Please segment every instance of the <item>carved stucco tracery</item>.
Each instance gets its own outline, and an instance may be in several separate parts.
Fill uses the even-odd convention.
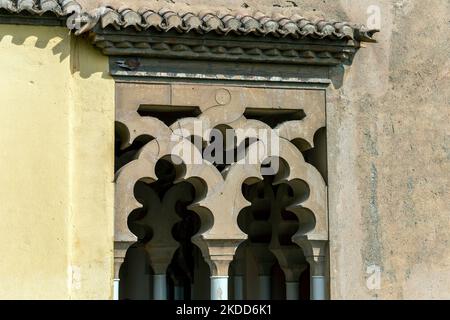
[[[293,203],[286,209],[297,215],[301,226],[295,236],[302,239],[326,241],[328,237],[328,228],[326,184],[317,169],[310,164],[306,163],[301,152],[291,141],[300,138],[307,142],[309,148],[314,147],[314,133],[325,125],[324,104],[324,93],[319,91],[285,89],[281,88],[233,87],[213,85],[165,84],[119,84],[118,89],[117,121],[127,130],[125,146],[131,145],[137,137],[144,135],[154,137],[136,154],[136,159],[127,164],[117,172],[116,185],[116,204],[115,237],[116,244],[122,242],[131,243],[136,241],[136,236],[130,232],[127,224],[128,214],[142,206],[134,197],[134,185],[139,181],[153,182],[157,180],[155,169],[157,161],[172,155],[174,149],[181,144],[189,150],[202,163],[192,164],[189,158],[184,159],[175,182],[187,181],[191,183],[199,196],[188,208],[198,214],[201,220],[201,228],[192,240],[201,250],[210,267],[212,276],[228,276],[229,263],[233,260],[236,249],[248,236],[238,227],[237,218],[240,212],[251,204],[243,195],[241,188],[244,183],[250,184],[262,181],[261,168],[262,161],[272,157],[280,158],[289,166],[275,176],[274,184],[286,183],[295,191],[299,182],[307,182],[309,189],[308,198]],[[189,139],[174,140],[170,137],[180,129],[184,129],[188,134],[182,138],[187,138],[195,132],[195,122],[202,124],[204,141],[208,141],[207,131],[218,125],[227,125],[231,128],[261,128],[273,132],[279,144],[279,150],[270,150],[261,140],[249,146],[243,163],[233,163],[222,173],[212,164],[203,158],[201,153]],[[175,109],[181,106],[198,106],[202,113],[198,117],[180,119],[170,126],[155,118],[141,116],[136,112],[142,104],[164,106]],[[277,131],[260,121],[246,118],[244,114],[247,108],[274,109],[283,108],[297,110],[302,109],[306,115],[305,119],[283,122],[276,127]],[[255,163],[249,159],[262,148],[267,152],[266,157]],[[248,137],[237,137],[242,141]]]
[[[234,129],[244,129],[248,128],[261,129],[272,129],[263,122],[252,119],[246,119],[244,113],[247,108],[303,110],[307,116],[302,120],[287,121],[278,125],[275,129],[279,130],[279,136],[290,141],[299,138],[304,139],[310,147],[314,147],[314,135],[319,128],[325,127],[325,99],[323,91],[284,89],[273,88],[269,89],[256,87],[252,88],[233,86],[222,86],[177,84],[163,85],[153,84],[141,87],[134,85],[122,84],[118,89],[118,102],[121,106],[117,111],[116,121],[125,125],[128,129],[128,139],[122,147],[129,146],[136,137],[143,135],[150,135],[158,141],[169,137],[173,132],[178,133],[177,129],[182,128],[194,134],[194,126],[200,122],[203,129],[202,138],[207,141],[209,130],[221,124],[226,124]],[[161,120],[150,117],[142,117],[136,112],[141,104],[172,107],[183,106],[199,107],[202,113],[198,117],[181,119],[168,127]],[[147,94],[151,91],[152,95]]]

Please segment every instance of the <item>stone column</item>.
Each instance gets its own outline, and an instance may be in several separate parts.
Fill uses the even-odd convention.
[[[120,278],[119,274],[122,263],[123,264],[128,248],[134,243],[130,242],[115,242],[114,245],[114,268],[113,291],[113,300],[119,300],[120,296],[119,294],[120,288]]]
[[[246,244],[243,244],[237,251],[236,255],[233,262],[233,271],[234,293],[234,300],[244,300],[244,286],[245,264],[245,255],[247,248],[242,246]]]
[[[228,288],[229,268],[230,264],[233,260],[236,250],[239,245],[244,239],[207,239],[201,235],[192,239],[195,244],[200,247],[206,261],[210,267],[211,277],[211,300],[228,300]]]
[[[242,274],[235,274],[234,277],[234,299],[237,300],[244,300],[244,275]]]
[[[208,263],[211,269],[211,300],[228,300],[228,271],[230,263],[233,259],[233,255],[223,255],[217,256],[216,254]]]
[[[124,261],[124,257],[119,257],[115,256],[114,259],[114,270],[113,289],[113,300],[119,300],[120,278],[119,274],[120,268],[121,266]]]
[[[178,280],[174,282],[174,300],[184,300],[184,285],[180,280],[179,282]]]
[[[308,261],[311,267],[311,294],[310,296],[311,300],[326,300],[326,286],[325,263],[325,257],[321,256],[315,256],[311,257],[308,257]]]
[[[298,281],[295,281],[291,282],[286,282],[286,300],[299,300],[299,283]]]
[[[173,255],[177,248],[176,246],[160,247],[156,247],[151,245],[150,241],[146,246],[146,250],[148,254],[150,261],[152,267],[154,271],[153,280],[153,300],[168,300],[167,288],[167,284],[166,275],[167,269],[172,259]]]
[[[184,300],[184,288],[180,286],[175,286],[174,291],[174,300]]]
[[[259,294],[259,300],[271,300],[271,269],[274,264],[276,260],[274,256],[268,249],[266,244],[252,244],[250,248],[251,248],[251,252],[254,256],[257,262],[258,270]]]
[[[286,300],[299,300],[299,279],[302,273],[307,269],[307,265],[305,264],[301,264],[295,265],[295,264],[289,267],[282,267],[286,277]]]
[[[166,274],[156,274],[154,275],[153,276],[153,299],[156,300],[167,300],[167,291]]]
[[[299,300],[299,279],[301,274],[307,269],[307,265],[305,260],[302,255],[301,249],[294,245],[289,246],[285,246],[271,247],[270,249],[276,257],[285,275],[286,283],[286,300]]]
[[[211,300],[228,300],[228,276],[211,276]]]
[[[323,240],[302,240],[297,242],[302,248],[305,254],[305,256],[310,266],[310,300],[327,300],[326,275],[326,251],[327,241]]]

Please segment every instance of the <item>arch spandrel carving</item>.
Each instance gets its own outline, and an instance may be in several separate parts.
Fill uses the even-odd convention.
[[[218,125],[226,124],[236,128],[247,128],[258,129],[268,127],[263,122],[258,123],[253,119],[246,119],[252,123],[243,124],[244,114],[247,109],[294,110],[302,110],[306,115],[303,120],[281,122],[278,126],[280,136],[290,140],[301,138],[305,139],[312,148],[314,144],[314,134],[320,128],[325,126],[325,94],[323,90],[297,90],[291,89],[226,86],[209,85],[163,84],[149,84],[145,86],[134,84],[121,83],[118,87],[116,122],[125,123],[130,137],[125,146],[129,146],[139,135],[148,135],[160,139],[169,135],[171,131],[181,135],[180,128],[191,134],[197,133],[194,127],[201,122],[202,136],[206,141],[208,137],[208,131]],[[165,106],[174,110],[178,107],[184,106],[197,107],[202,111],[198,117],[191,117],[183,118],[171,124],[169,128],[156,118],[139,116],[138,110],[141,105],[158,106]]]
[[[308,143],[308,148],[314,148],[314,137],[319,127],[320,128],[325,127],[325,115],[321,112],[311,112],[305,119],[301,120],[288,121],[283,123],[276,127],[279,136],[289,141],[292,141],[296,139],[302,139]]]

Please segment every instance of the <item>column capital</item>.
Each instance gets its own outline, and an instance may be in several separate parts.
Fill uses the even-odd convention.
[[[247,248],[247,243],[242,243],[236,251],[232,265],[233,269],[233,272],[234,276],[242,276],[245,274],[246,270],[246,258],[247,252],[248,246]]]
[[[289,246],[281,246],[271,247],[270,250],[274,255],[278,261],[279,264],[285,275],[286,282],[298,282],[301,274],[306,270],[307,266],[305,259],[302,256],[300,249],[294,245]]]
[[[147,253],[150,265],[151,265],[155,275],[165,275],[168,267],[172,260],[173,256],[175,252],[178,248],[178,242],[176,245],[160,246],[152,245],[151,241],[145,245],[145,250]]]
[[[326,256],[326,251],[328,244],[328,240],[311,240],[306,238],[302,238],[298,239],[294,239],[294,242],[301,248],[303,252],[305,257],[308,259],[319,259]]]
[[[246,238],[244,237],[236,239],[210,239],[206,238],[202,235],[191,238],[194,244],[195,243],[201,250],[206,262],[210,265],[211,277],[228,277],[229,273],[229,264],[233,261],[236,251],[238,247]]]
[[[327,250],[328,242],[327,240],[311,240],[304,238],[296,239],[295,243],[302,248],[304,254],[307,261],[310,265],[311,276],[323,276],[325,273],[326,251]]]
[[[266,244],[251,244],[250,249],[251,254],[255,257],[255,259],[257,262],[258,271],[260,276],[270,275],[271,269],[274,264],[276,261],[276,259],[272,252],[269,250]]]
[[[126,256],[127,251],[130,246],[134,244],[134,242],[127,242],[115,241],[114,244],[114,279],[119,279],[119,274],[120,268],[123,263]]]
[[[114,244],[114,257],[117,258],[121,257],[125,258],[125,257],[127,250],[136,242],[120,241],[115,241]]]

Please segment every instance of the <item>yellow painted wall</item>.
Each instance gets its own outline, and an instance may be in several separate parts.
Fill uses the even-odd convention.
[[[50,27],[0,25],[0,271],[0,299],[110,299],[112,294],[113,244],[113,208],[114,82],[108,75],[108,60],[83,40],[70,36],[66,28]]]

